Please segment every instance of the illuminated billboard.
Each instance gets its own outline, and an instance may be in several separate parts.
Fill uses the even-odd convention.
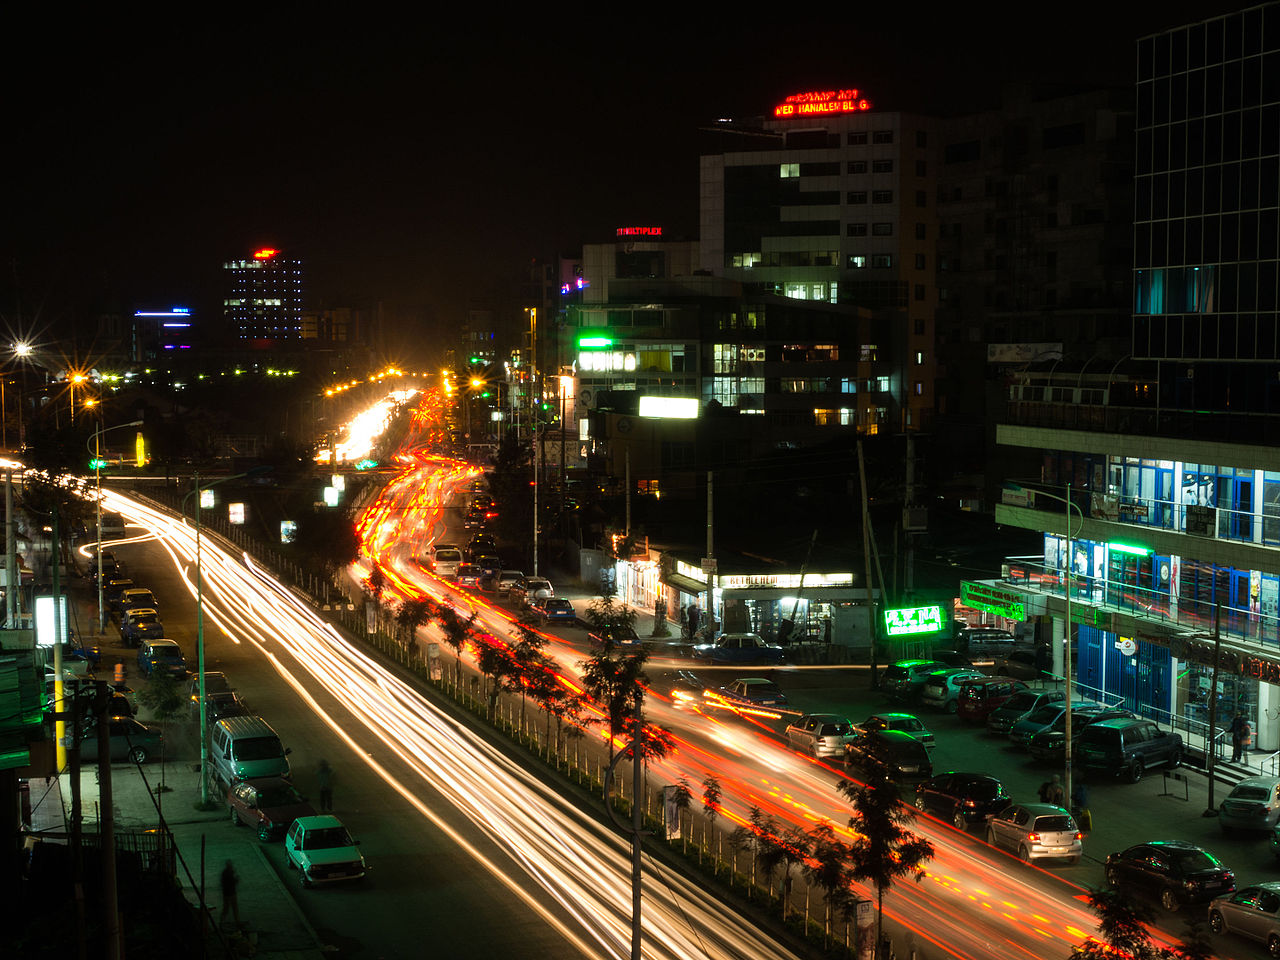
[[[943,614],[940,604],[920,607],[891,609],[883,611],[886,633],[889,637],[927,634],[939,632],[943,629]]]
[[[640,417],[649,418],[663,418],[692,419],[697,418],[699,410],[699,400],[695,398],[686,398],[651,396],[640,396],[639,401],[638,413]]]
[[[807,91],[790,95],[785,101],[774,108],[774,117],[779,118],[789,118],[807,116],[818,116],[848,113],[864,112],[870,109],[870,102],[860,95],[860,90],[850,89],[815,91]]]

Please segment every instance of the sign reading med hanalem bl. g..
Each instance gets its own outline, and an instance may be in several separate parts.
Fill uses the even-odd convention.
[[[788,96],[784,102],[775,107],[774,116],[779,118],[836,114],[866,111],[870,109],[870,102],[859,94],[859,89],[846,89],[802,92]]]

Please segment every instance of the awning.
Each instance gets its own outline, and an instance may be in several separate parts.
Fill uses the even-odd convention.
[[[659,576],[662,582],[684,593],[696,595],[706,592],[708,588],[707,583],[670,571]]]

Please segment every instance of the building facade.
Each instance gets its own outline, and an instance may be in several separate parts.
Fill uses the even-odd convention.
[[[223,304],[226,328],[234,339],[258,347],[267,348],[281,342],[296,341],[303,339],[302,303],[303,278],[301,261],[287,256],[280,251],[268,248],[255,251],[251,258],[226,261],[223,266],[226,279],[226,293]]]

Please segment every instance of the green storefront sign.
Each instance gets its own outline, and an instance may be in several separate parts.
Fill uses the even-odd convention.
[[[942,610],[940,604],[920,607],[892,609],[883,611],[886,633],[888,637],[926,634],[939,632],[944,628]]]
[[[988,584],[968,581],[962,581],[961,586],[961,601],[965,606],[1020,622],[1025,620],[1025,608],[1020,594],[1002,590]]]

